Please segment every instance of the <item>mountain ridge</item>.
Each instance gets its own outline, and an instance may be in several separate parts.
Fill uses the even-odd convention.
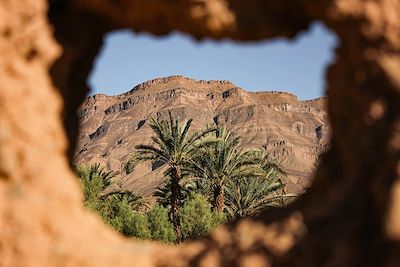
[[[327,147],[329,140],[329,131],[325,109],[326,97],[309,100],[299,100],[294,94],[276,91],[258,92],[248,92],[226,80],[218,81],[195,80],[181,76],[171,76],[151,80],[140,84],[125,93],[113,96],[98,94],[88,96],[78,111],[81,122],[81,129],[75,159],[77,164],[98,162],[119,173],[121,187],[148,195],[162,182],[162,170],[146,163],[140,166],[132,173],[126,173],[124,167],[128,156],[136,144],[149,142],[152,133],[146,122],[150,117],[165,118],[168,111],[180,117],[194,118],[193,128],[198,129],[213,122],[225,124],[229,127],[234,128],[243,136],[244,145],[248,147],[262,147],[282,164],[289,174],[286,181],[290,191],[300,193],[311,183],[311,176],[318,154]]]

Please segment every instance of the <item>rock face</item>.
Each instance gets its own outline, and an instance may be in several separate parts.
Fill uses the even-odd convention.
[[[146,267],[220,266],[319,266],[400,266],[400,68],[400,2],[396,0],[328,0],[324,1],[294,0],[289,1],[257,0],[242,1],[232,0],[142,1],[66,0],[2,0],[0,4],[0,251],[0,266],[127,266],[138,265]],[[282,36],[293,38],[315,21],[321,21],[336,34],[339,40],[335,59],[326,72],[327,107],[332,133],[330,148],[319,164],[313,184],[299,200],[286,208],[265,211],[260,217],[246,219],[220,227],[208,237],[193,243],[180,246],[163,246],[124,239],[111,231],[97,218],[82,208],[81,192],[69,165],[78,132],[78,119],[76,112],[87,92],[86,82],[94,59],[102,44],[102,37],[109,31],[126,28],[162,35],[177,29],[198,38],[229,38],[242,41],[254,41]]]
[[[95,95],[88,97],[78,111],[81,121],[81,130],[75,160],[77,164],[98,162],[120,174],[121,184],[123,188],[149,195],[162,183],[162,166],[139,165],[134,172],[127,174],[125,168],[128,156],[138,144],[148,144],[153,133],[147,123],[148,119],[152,117],[166,118],[168,111],[181,118],[194,118],[193,129],[198,130],[214,122],[218,124],[223,123],[243,137],[243,143],[246,147],[261,148],[267,151],[289,174],[285,182],[290,192],[301,193],[305,187],[309,185],[317,157],[327,145],[329,138],[326,113],[324,108],[325,102],[324,98],[308,101],[300,101],[292,94],[280,92],[247,92],[228,81],[198,81],[180,76],[174,76],[152,80],[138,85],[128,92],[117,96]]]

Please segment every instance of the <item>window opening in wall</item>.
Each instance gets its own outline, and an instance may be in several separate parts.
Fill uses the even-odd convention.
[[[201,42],[195,42],[187,36],[176,33],[163,38],[126,31],[109,33],[88,82],[93,89],[79,110],[81,128],[75,159],[78,174],[83,185],[86,206],[100,214],[105,221],[124,235],[167,242],[176,242],[197,239],[221,223],[240,217],[256,215],[265,208],[286,205],[300,196],[311,183],[316,161],[329,144],[329,128],[325,106],[324,79],[325,66],[333,59],[332,50],[336,42],[335,36],[320,24],[314,24],[310,31],[299,36],[293,43],[279,38],[270,42],[236,43],[227,40],[218,42],[207,39]]]

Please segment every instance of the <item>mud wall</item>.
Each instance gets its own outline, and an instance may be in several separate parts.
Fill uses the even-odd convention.
[[[330,0],[322,1],[300,0],[275,1],[259,0],[191,0],[151,1],[129,0],[69,0],[12,0],[0,2],[0,254],[0,266],[293,266],[398,266],[400,261],[400,33],[400,2],[396,0]],[[209,36],[216,39],[231,38],[237,41],[260,40],[281,36],[292,38],[309,27],[313,21],[321,21],[338,36],[340,41],[334,62],[327,71],[328,110],[332,127],[332,142],[330,150],[322,159],[313,186],[301,199],[287,208],[266,212],[258,218],[243,220],[219,228],[205,239],[178,247],[170,247],[124,239],[111,231],[96,217],[83,210],[79,186],[69,167],[69,159],[74,146],[78,129],[76,110],[87,92],[86,79],[106,32],[124,28],[164,35],[174,30],[182,31],[198,39]]]

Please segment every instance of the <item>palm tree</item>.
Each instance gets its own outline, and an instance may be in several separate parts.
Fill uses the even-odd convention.
[[[259,164],[259,156],[257,152],[252,150],[244,150],[240,145],[240,138],[224,126],[220,126],[216,128],[214,141],[210,140],[202,143],[198,146],[200,152],[193,160],[191,169],[192,175],[198,178],[198,183],[200,188],[210,190],[212,196],[211,203],[213,208],[219,212],[223,212],[225,204],[224,195],[226,187],[231,180],[238,180],[247,177],[261,175],[262,171]]]
[[[178,119],[174,119],[169,111],[169,120],[150,119],[149,125],[156,135],[151,138],[154,144],[148,145],[139,145],[135,147],[136,153],[132,155],[128,163],[133,165],[138,162],[149,161],[154,163],[159,162],[167,166],[164,176],[170,179],[171,196],[170,201],[172,219],[174,226],[178,242],[182,240],[182,235],[179,220],[179,211],[181,204],[182,181],[184,177],[188,175],[188,167],[193,157],[197,151],[195,145],[199,140],[214,129],[208,128],[206,131],[189,133],[192,122],[192,118],[181,123]]]
[[[117,174],[111,171],[107,171],[103,168],[97,163],[90,165],[81,165],[76,167],[76,172],[80,179],[81,183],[83,187],[84,195],[84,199],[85,201],[99,198],[101,194],[108,186],[112,184],[112,179]]]
[[[138,211],[145,211],[149,209],[150,208],[148,200],[146,199],[140,194],[126,190],[121,190],[123,191],[113,191],[106,194],[104,194],[99,198],[102,200],[111,199],[111,198],[117,202],[121,202],[125,201],[126,202],[131,206],[133,210]]]
[[[255,177],[253,178],[244,178],[236,180],[231,180],[227,190],[226,203],[228,215],[232,218],[238,218],[248,216],[253,216],[259,213],[264,209],[268,207],[276,207],[281,205],[282,201],[294,198],[297,195],[291,194],[287,194],[283,191],[285,187],[280,178],[266,177]]]
[[[259,163],[264,172],[264,177],[266,177],[270,179],[276,179],[287,176],[286,172],[282,170],[280,166],[272,160],[270,160],[268,155],[265,155],[264,151],[259,151],[259,155],[258,156],[260,160],[260,162]]]
[[[157,187],[153,195],[154,196],[156,197],[158,203],[165,208],[166,208],[171,211],[171,206],[172,190],[171,185],[172,187],[171,179],[168,179],[164,180],[164,184],[161,186]],[[181,181],[180,203],[181,207],[187,199],[190,198],[191,194],[197,189],[196,184],[192,182],[188,182],[185,178],[182,184],[182,182]]]
[[[249,177],[251,179],[242,179],[230,184],[229,189],[227,205],[230,216],[237,217],[252,216],[259,213],[262,210],[269,207],[283,206],[298,196],[295,194],[290,194],[286,192],[285,185],[281,179],[287,175],[275,161],[267,154],[263,150],[255,151],[258,163],[264,173],[260,176]]]

